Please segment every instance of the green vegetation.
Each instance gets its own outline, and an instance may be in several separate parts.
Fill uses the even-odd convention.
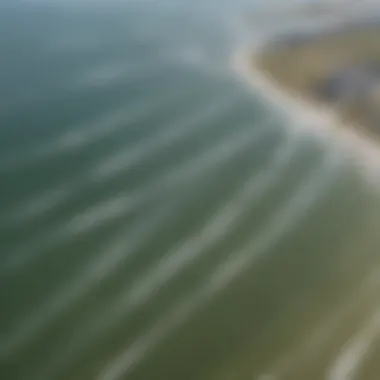
[[[360,126],[371,132],[375,132],[380,135],[380,119],[378,110],[380,114],[380,100],[377,92],[375,98],[371,82],[371,95],[364,99],[353,99],[341,101],[322,101],[316,90],[319,84],[324,83],[331,74],[346,66],[359,67],[369,64],[380,68],[380,25],[363,28],[347,28],[338,32],[318,35],[304,41],[294,43],[290,42],[275,43],[266,47],[259,55],[254,58],[254,64],[257,66],[281,86],[294,96],[301,97],[309,101],[327,105],[336,111],[345,124]],[[374,80],[379,80],[380,76]]]

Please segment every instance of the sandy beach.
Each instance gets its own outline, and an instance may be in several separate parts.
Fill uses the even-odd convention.
[[[269,365],[268,371],[257,378],[257,380],[315,380],[319,379],[334,380],[367,380],[376,378],[378,367],[376,362],[380,325],[377,297],[379,287],[378,278],[378,260],[373,260],[373,271],[369,270],[362,280],[352,279],[356,289],[345,296],[330,310],[321,309],[318,323],[306,323],[299,336],[294,335],[294,345],[289,346],[287,350]],[[255,66],[252,49],[246,47],[239,50],[232,60],[232,65],[239,78],[256,94],[260,95],[264,101],[284,115],[284,128],[290,128],[292,133],[310,134],[323,143],[330,144],[348,159],[355,160],[365,178],[372,183],[378,184],[378,173],[380,158],[380,150],[377,142],[359,131],[343,125],[331,109],[320,107],[299,97],[293,96]]]
[[[365,135],[352,128],[348,128],[341,123],[336,113],[326,107],[319,106],[300,97],[292,96],[255,65],[255,51],[247,47],[241,47],[232,58],[231,64],[238,77],[247,84],[251,89],[257,93],[267,102],[273,106],[289,120],[289,127],[295,128],[298,133],[311,133],[317,138],[323,140],[328,143],[333,143],[337,148],[341,149],[341,153],[349,158],[357,159],[356,164],[362,168],[366,178],[371,182],[378,183],[379,177],[378,170],[380,167],[380,148],[378,143]]]

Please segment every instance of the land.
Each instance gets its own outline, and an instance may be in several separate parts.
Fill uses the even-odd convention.
[[[307,101],[318,107],[328,109],[335,113],[342,126],[355,129],[380,140],[380,22],[371,20],[354,25],[345,25],[338,28],[308,35],[302,33],[286,35],[265,45],[259,52],[252,57],[252,64],[290,95]]]

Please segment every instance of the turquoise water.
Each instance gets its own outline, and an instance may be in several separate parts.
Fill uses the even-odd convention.
[[[243,21],[249,2],[183,1],[68,2],[11,2],[0,6],[0,287],[0,377],[6,379],[48,380],[191,379],[257,379],[264,373],[279,374],[278,379],[322,379],[349,337],[361,329],[376,306],[378,285],[376,281],[379,209],[376,185],[367,182],[349,149],[343,152],[331,141],[318,140],[312,132],[298,133],[288,118],[266,102],[235,74],[229,60],[239,45],[251,39],[250,30]]]

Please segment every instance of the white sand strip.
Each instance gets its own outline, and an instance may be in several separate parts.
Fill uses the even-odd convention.
[[[233,56],[231,64],[233,69],[244,82],[248,84],[267,101],[276,107],[281,112],[292,121],[291,126],[299,128],[299,133],[307,133],[312,132],[315,137],[333,143],[334,147],[341,148],[341,153],[349,158],[355,158],[355,164],[362,167],[362,172],[369,181],[379,183],[380,177],[380,146],[369,137],[341,124],[338,120],[337,116],[333,111],[320,107],[314,105],[300,98],[294,97],[287,94],[285,90],[278,86],[267,75],[254,66],[254,53],[246,48],[241,49]]]

